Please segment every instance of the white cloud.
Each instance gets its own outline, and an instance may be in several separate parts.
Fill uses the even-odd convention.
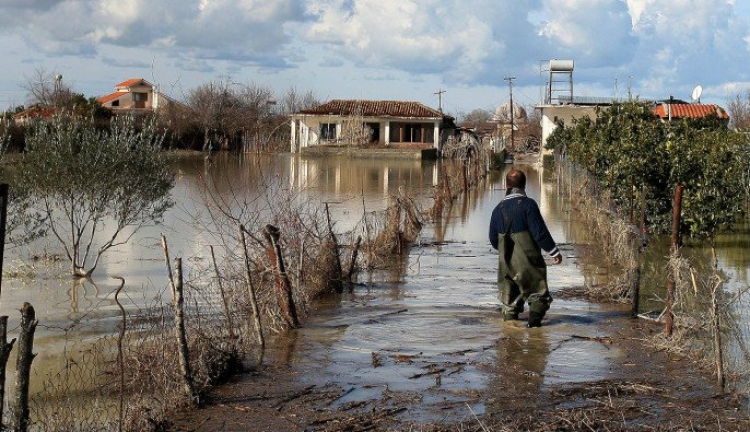
[[[514,57],[511,50],[528,50],[529,44],[512,44],[535,38],[532,25],[527,20],[534,2],[499,2],[488,0],[469,2],[458,0],[319,0],[308,4],[308,12],[316,18],[303,33],[307,43],[325,44],[357,65],[395,68],[412,72],[440,74],[462,82],[481,80],[482,76],[494,72],[493,67],[503,60]]]
[[[49,54],[94,52],[102,49],[102,44],[118,46],[145,47],[158,49],[171,48],[188,52],[192,56],[204,58],[250,59],[281,50],[290,40],[284,29],[284,24],[304,19],[301,0],[163,0],[156,2],[148,0],[101,0],[91,1],[63,0],[59,1],[40,1],[13,7],[14,19],[0,18],[6,32],[19,32],[38,49]]]
[[[704,86],[706,97],[723,89],[724,82],[750,83],[750,3],[746,0],[525,0],[521,1],[461,0],[29,0],[0,4],[0,44],[7,44],[5,63],[13,65],[0,72],[0,78],[15,83],[37,65],[60,70],[72,77],[79,68],[80,83],[95,80],[107,82],[112,78],[93,77],[95,65],[106,75],[151,73],[145,65],[156,62],[164,74],[188,87],[188,77],[198,85],[224,74],[258,76],[292,85],[296,82],[309,82],[333,94],[332,88],[344,82],[352,88],[378,87],[371,91],[395,93],[431,95],[438,87],[465,95],[482,95],[488,92],[471,92],[471,88],[500,88],[506,94],[505,76],[517,76],[516,86],[539,86],[543,59],[574,58],[576,88],[594,93],[598,88],[610,94],[613,81],[634,83],[633,93],[653,98],[687,94],[697,82]],[[88,68],[79,67],[85,60]]]
[[[632,33],[632,18],[625,4],[619,0],[568,0],[564,2],[549,0],[545,0],[544,5],[548,20],[540,29],[540,34],[549,39],[551,44],[557,47],[560,52],[589,67],[616,67],[628,63],[632,58],[637,42]]]

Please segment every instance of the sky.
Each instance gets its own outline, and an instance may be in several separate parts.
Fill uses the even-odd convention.
[[[689,101],[696,85],[702,86],[701,102],[726,106],[729,99],[750,90],[750,0],[22,0],[0,0],[0,110],[29,103],[25,85],[42,71],[62,75],[66,85],[88,97],[112,93],[115,84],[130,78],[145,78],[171,97],[182,101],[196,87],[220,80],[268,87],[278,96],[293,88],[300,92],[312,91],[319,100],[346,99],[414,100],[456,116],[478,109],[493,110],[510,99],[509,77],[513,77],[513,101],[528,107],[540,103],[550,59],[574,60],[574,95],[581,96],[658,99],[673,97]]]

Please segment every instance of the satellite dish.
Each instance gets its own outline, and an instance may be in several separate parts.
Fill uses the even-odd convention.
[[[697,85],[693,90],[691,96],[693,102],[700,102],[700,97],[702,93],[702,89],[703,90],[701,85]]]

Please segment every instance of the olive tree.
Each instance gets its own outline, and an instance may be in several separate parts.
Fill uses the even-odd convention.
[[[59,115],[50,122],[39,122],[26,135],[26,151],[19,162],[23,176],[18,180],[33,196],[40,209],[46,216],[49,230],[62,246],[71,264],[72,275],[79,277],[90,277],[103,254],[113,247],[126,243],[139,228],[160,221],[164,214],[173,204],[169,194],[174,184],[172,169],[161,149],[162,135],[157,132],[154,119],[146,120],[139,126],[132,117],[112,119],[108,129],[100,130],[92,119],[75,119]]]

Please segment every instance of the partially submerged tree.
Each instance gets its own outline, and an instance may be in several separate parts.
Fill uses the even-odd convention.
[[[60,243],[71,263],[72,274],[81,277],[90,277],[104,253],[111,248],[126,243],[139,228],[160,221],[165,211],[171,207],[170,191],[174,183],[171,167],[161,149],[162,135],[156,131],[154,119],[146,120],[140,128],[132,117],[112,119],[108,130],[99,130],[91,119],[72,120],[64,116],[56,116],[52,122],[39,122],[26,136],[26,151],[20,161],[21,177],[18,181],[32,193],[46,217],[50,230]]]

